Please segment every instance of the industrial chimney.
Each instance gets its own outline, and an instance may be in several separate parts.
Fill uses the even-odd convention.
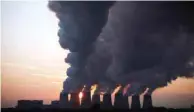
[[[132,98],[131,109],[140,109],[141,105],[140,104],[140,99],[139,95],[133,95]]]
[[[91,95],[90,91],[86,91],[88,92],[84,92],[83,95],[81,106],[83,108],[90,108],[91,106]]]
[[[60,95],[60,103],[59,101],[60,108],[71,108],[68,106],[70,106],[68,98],[68,93],[61,92]]]
[[[124,96],[120,93],[119,93],[115,94],[115,96],[114,107],[118,109],[129,109],[128,98],[128,96]]]
[[[71,93],[70,106],[72,108],[79,108],[80,105],[78,93]]]
[[[152,99],[151,95],[144,95],[143,106],[144,109],[152,108],[153,107],[152,104]]]
[[[111,94],[104,94],[103,97],[103,101],[101,105],[101,108],[104,109],[110,109],[114,106],[112,106],[111,98]]]

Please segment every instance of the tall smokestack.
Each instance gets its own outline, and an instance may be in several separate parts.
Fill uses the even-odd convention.
[[[151,95],[144,95],[143,106],[144,109],[152,108],[153,107],[152,104],[152,99]]]
[[[128,96],[124,96],[120,93],[119,93],[115,94],[115,96],[114,107],[120,109],[129,109],[128,98]]]
[[[80,106],[78,93],[71,93],[70,106],[72,108],[78,108]]]
[[[140,99],[139,95],[133,95],[132,98],[131,109],[140,109],[141,105],[140,104]]]
[[[68,106],[70,106],[68,98],[68,93],[61,92],[60,95],[60,103],[59,101],[60,105],[60,108],[71,108]]]
[[[90,108],[91,104],[91,94],[89,90],[88,92],[84,92],[83,95],[81,106],[83,108]]]
[[[102,106],[102,109],[111,109],[112,108],[111,95],[112,94],[104,94],[103,96],[103,100],[102,104],[101,108]]]

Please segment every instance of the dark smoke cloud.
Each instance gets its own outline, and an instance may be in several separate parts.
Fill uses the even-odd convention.
[[[59,1],[50,1],[48,5],[48,6],[52,11],[56,13],[56,15],[59,20],[59,24],[58,24],[60,28],[58,33],[59,39],[59,44],[60,44],[62,48],[71,50],[70,51],[70,52],[65,60],[68,63],[72,66],[67,70],[67,74],[69,77],[64,84],[65,84],[64,89],[65,90],[69,91],[70,90],[65,88],[65,87],[69,88],[69,86],[74,87],[78,87],[77,85],[83,85],[87,84],[87,86],[91,85],[91,81],[87,75],[86,68],[86,64],[88,56],[92,53],[93,49],[93,44],[100,33],[107,20],[108,13],[108,9],[112,4],[112,2],[79,2]],[[79,82],[74,82],[77,81]]]
[[[193,3],[167,2],[117,2],[110,10],[109,17],[108,21],[103,31],[104,38],[110,38],[103,40],[108,40],[112,39],[112,41],[107,41],[104,43],[110,43],[110,52],[112,56],[112,60],[110,65],[106,72],[106,76],[108,77],[117,83],[126,84],[130,83],[132,86],[130,91],[137,94],[144,90],[141,86],[146,86],[153,90],[159,87],[167,86],[167,83],[181,76],[188,77],[192,77],[191,72],[194,70],[190,60],[194,57],[194,22],[193,24],[194,16],[194,5]],[[189,62],[191,67],[186,66]]]
[[[140,94],[144,92],[148,86],[149,89],[147,94],[151,94],[156,88],[167,86],[167,84],[178,77],[193,77],[194,75],[192,73],[194,69],[192,59],[194,55],[194,39],[193,30],[194,26],[193,22],[194,18],[193,13],[193,4],[182,3],[152,2],[117,2],[110,10],[108,22],[107,23],[99,37],[96,43],[95,52],[89,57],[88,66],[91,71],[90,75],[92,75],[97,80],[101,80],[105,78],[107,83],[112,81],[112,84],[117,84],[119,83],[125,85],[129,83],[132,84],[128,92],[128,95],[136,94]]]
[[[188,2],[110,2],[52,2],[49,2],[50,9],[55,12],[60,21],[59,23],[60,29],[58,33],[60,46],[66,49],[69,49],[71,53],[66,56],[68,57],[64,60],[72,66],[67,70],[67,74],[69,77],[64,83],[64,90],[71,91],[66,88],[74,88],[71,90],[75,90],[86,84],[86,85],[99,84],[97,92],[103,91],[108,92],[112,92],[116,84],[122,84],[123,88],[127,83],[131,85],[127,93],[128,95],[139,94],[143,93],[149,87],[147,94],[151,94],[155,89],[166,86],[169,83],[179,77],[185,77],[190,78],[194,76],[193,72],[194,70],[194,3]]]

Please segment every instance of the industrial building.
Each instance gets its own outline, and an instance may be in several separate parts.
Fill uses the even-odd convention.
[[[17,106],[15,107],[25,109],[38,108],[42,108],[43,106],[43,100],[19,100]]]
[[[60,101],[56,100],[52,101],[51,102],[51,108],[60,108]]]

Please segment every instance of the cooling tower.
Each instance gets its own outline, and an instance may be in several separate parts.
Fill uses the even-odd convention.
[[[133,95],[132,98],[131,109],[140,109],[141,105],[140,104],[140,99],[139,95]]]
[[[152,108],[152,99],[151,95],[144,95],[143,106],[144,109]]]
[[[65,93],[61,92],[60,95],[60,100],[59,105],[60,103],[60,108],[69,108],[70,105],[68,99],[68,93]]]
[[[70,106],[70,108],[75,108],[73,109],[78,108],[79,108],[80,105],[78,93],[71,93]]]
[[[124,96],[120,93],[119,93],[115,94],[115,96],[114,107],[118,109],[129,109],[128,98],[128,96]]]
[[[83,96],[81,104],[81,107],[84,108],[90,108],[91,106],[91,93],[89,92],[85,92],[84,91]]]
[[[100,95],[98,94],[94,94],[92,97],[92,105],[96,104],[100,104]]]
[[[103,101],[101,105],[101,108],[104,109],[110,109],[114,106],[112,106],[111,98],[111,94],[104,94],[103,97]]]

